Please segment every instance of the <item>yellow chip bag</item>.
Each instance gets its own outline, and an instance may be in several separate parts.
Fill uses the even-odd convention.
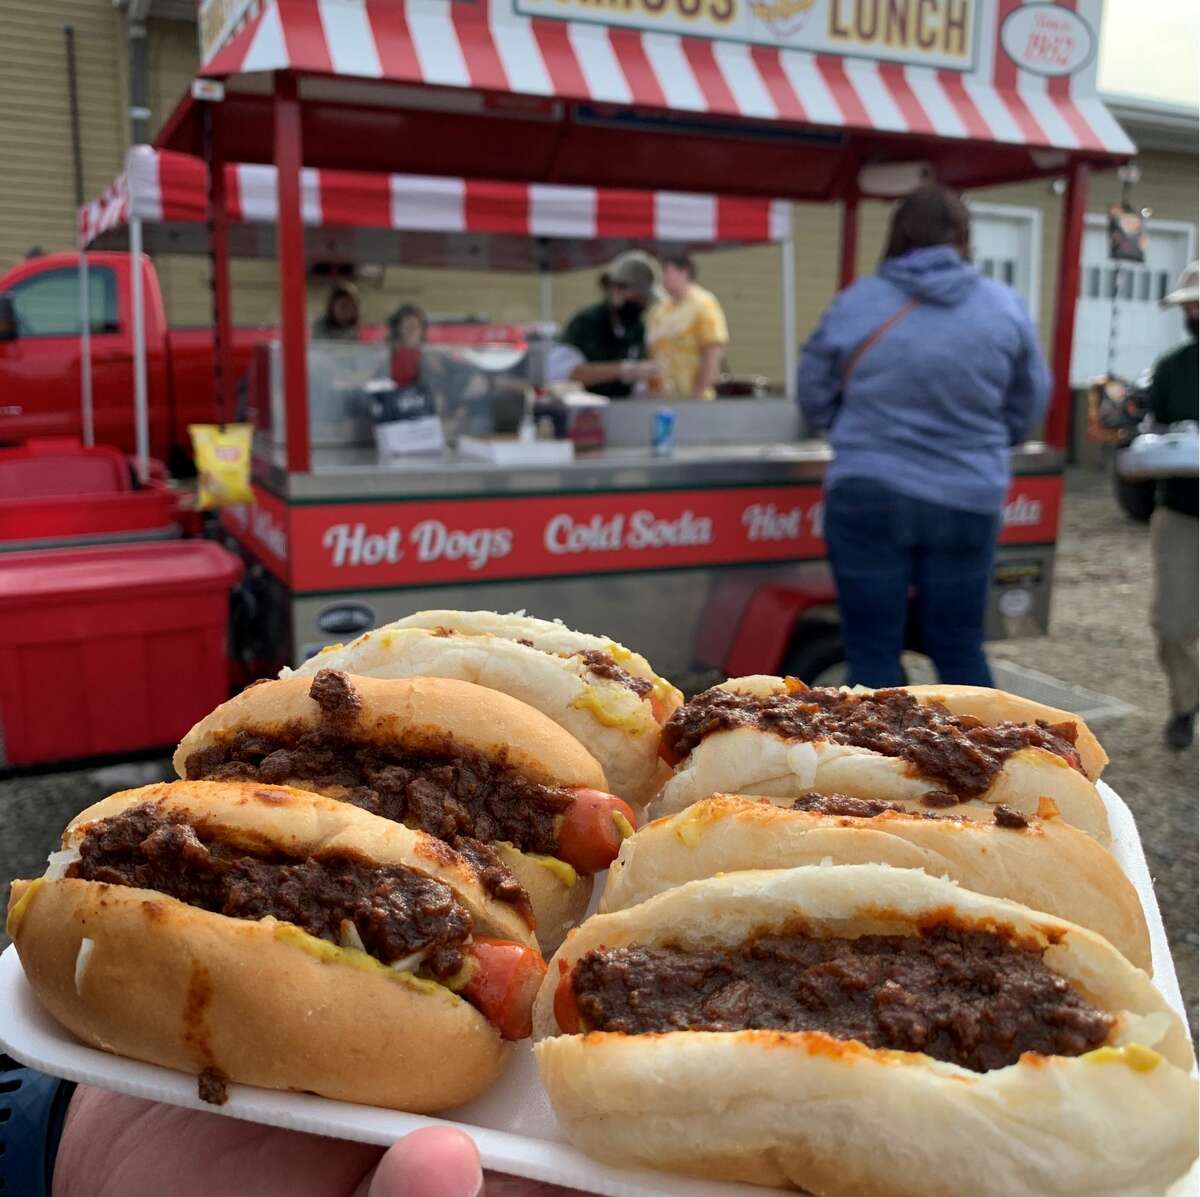
[[[252,424],[240,423],[220,425],[189,425],[189,431],[192,441],[199,482],[198,509],[211,509],[238,503],[254,503],[254,497],[250,484],[251,462]]]

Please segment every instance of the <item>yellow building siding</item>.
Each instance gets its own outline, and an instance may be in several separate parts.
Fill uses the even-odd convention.
[[[74,26],[85,195],[93,196],[109,184],[124,152],[123,88],[116,65],[124,56],[123,23],[109,0],[5,0],[0,52],[0,152],[0,268],[8,268],[36,245],[49,252],[73,247],[76,211],[66,51],[63,27]]]
[[[0,127],[0,270],[7,267],[36,245],[48,251],[73,247],[75,214],[66,64],[62,26],[75,27],[86,195],[96,196],[121,168],[127,143],[127,54],[124,16],[107,0],[5,0],[5,36],[0,42],[0,110],[11,115]],[[765,246],[703,254],[698,259],[702,283],[720,297],[730,323],[729,366],[737,373],[763,374],[777,384],[784,378],[780,248]],[[378,323],[403,302],[415,302],[434,313],[474,313],[503,323],[541,319],[540,283],[535,275],[411,269],[390,264],[378,279],[361,281],[364,320]],[[797,205],[794,209],[797,312],[792,337],[799,343],[810,333],[837,289],[840,213],[835,205]],[[148,98],[152,134],[170,114],[188,86],[196,61],[196,29],[186,22],[151,21],[148,33]],[[1042,213],[1040,332],[1048,344],[1054,314],[1061,201],[1046,180],[972,193],[978,201],[1038,208]],[[1134,199],[1160,219],[1196,221],[1196,157],[1186,154],[1146,153],[1140,159],[1143,175]],[[161,256],[157,263],[169,319],[175,325],[208,325],[212,319],[208,260]],[[240,325],[272,325],[279,315],[275,262],[234,262],[232,270],[234,319]],[[554,276],[551,314],[561,323],[597,296],[597,270]],[[859,274],[875,269],[889,215],[886,204],[864,203],[860,212]],[[1089,211],[1101,212],[1120,192],[1111,172],[1092,179]],[[308,286],[308,310],[314,318],[323,307],[329,284],[313,279]]]

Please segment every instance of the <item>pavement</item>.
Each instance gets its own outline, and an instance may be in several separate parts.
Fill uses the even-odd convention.
[[[1125,518],[1114,502],[1106,475],[1080,471],[1070,473],[1056,568],[1056,584],[1049,636],[994,644],[993,656],[1123,700],[1133,712],[1094,727],[1112,760],[1104,777],[1129,804],[1137,820],[1165,922],[1195,1039],[1198,971],[1197,867],[1198,759],[1196,748],[1180,754],[1167,751],[1161,734],[1168,715],[1165,685],[1156,661],[1153,637],[1147,622],[1152,577],[1148,529]],[[75,813],[110,793],[171,776],[166,759],[0,779],[0,878],[38,876],[64,825]],[[0,932],[0,947],[8,942]]]

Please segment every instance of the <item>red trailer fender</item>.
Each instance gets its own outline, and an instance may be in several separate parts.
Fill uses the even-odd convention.
[[[765,585],[757,589],[747,603],[723,666],[728,675],[734,677],[763,673],[776,675],[784,659],[797,621],[812,608],[833,606],[837,600],[832,577],[810,579],[801,583]]]

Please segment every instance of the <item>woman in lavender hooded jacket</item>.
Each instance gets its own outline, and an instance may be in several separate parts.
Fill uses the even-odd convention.
[[[878,271],[840,293],[803,349],[798,375],[798,396],[810,429],[827,430],[834,455],[825,482],[825,535],[836,584],[850,683],[878,687],[904,684],[901,661],[909,598],[914,592],[921,644],[944,683],[993,684],[983,645],[984,617],[994,552],[1010,478],[1010,448],[1028,437],[1044,416],[1051,382],[1028,311],[1014,290],[981,276],[968,261],[969,213],[955,193],[930,184],[903,198],[893,213],[887,246]]]

